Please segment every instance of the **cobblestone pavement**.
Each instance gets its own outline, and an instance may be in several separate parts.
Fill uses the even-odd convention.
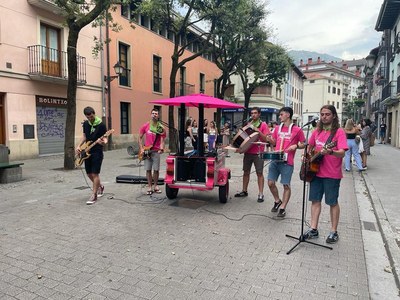
[[[218,190],[203,192],[184,190],[179,191],[178,199],[193,199],[204,206],[194,209],[171,205],[174,201],[166,199],[164,193],[145,197],[146,188],[140,185],[115,183],[116,176],[126,174],[144,175],[143,167],[138,167],[136,160],[128,157],[125,149],[106,152],[101,176],[105,187],[105,195],[93,206],[84,205],[90,194],[81,170],[62,171],[62,156],[45,157],[24,161],[23,172],[24,181],[0,186],[0,299],[237,299],[370,299],[360,220],[354,187],[353,174],[346,174],[341,185],[341,215],[339,227],[340,241],[330,250],[302,242],[289,256],[285,253],[298,241],[287,238],[285,234],[299,236],[301,227],[302,183],[298,178],[298,165],[293,176],[291,201],[285,219],[279,220],[270,210],[273,201],[269,191],[265,190],[266,199],[265,203],[257,203],[256,176],[252,174],[248,198],[234,198],[233,194],[241,189],[241,155],[232,153],[226,164],[232,171],[230,198],[227,204],[218,203]],[[318,243],[325,244],[325,238],[329,231],[329,208],[323,205]]]

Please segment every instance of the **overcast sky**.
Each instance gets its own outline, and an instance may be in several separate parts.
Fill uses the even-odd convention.
[[[362,58],[367,56],[370,50],[378,46],[382,33],[374,30],[381,5],[384,0],[269,0],[268,8],[272,13],[268,16],[269,24],[274,30],[275,37],[273,41],[285,46],[290,50],[300,50],[315,51],[321,53],[326,53],[344,59]]]

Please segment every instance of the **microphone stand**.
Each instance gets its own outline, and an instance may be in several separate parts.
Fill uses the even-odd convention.
[[[301,232],[299,237],[296,237],[286,234],[286,237],[298,240],[298,242],[285,254],[289,255],[297,246],[303,242],[326,248],[332,250],[333,248],[328,246],[315,243],[305,239],[304,236],[305,211],[306,191],[306,178],[304,175],[303,182],[303,186],[302,203],[302,207],[301,228]],[[306,141],[304,150],[303,155],[305,159],[307,157],[308,141],[309,132],[310,128],[310,124],[306,124],[307,128]],[[303,161],[302,164],[301,168],[306,167],[306,165],[303,166]],[[305,126],[301,127],[304,128]]]

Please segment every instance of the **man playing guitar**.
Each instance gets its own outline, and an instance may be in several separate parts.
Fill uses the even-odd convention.
[[[267,137],[267,140],[274,146],[276,151],[282,152],[286,158],[282,161],[272,160],[269,166],[268,179],[268,186],[274,198],[274,204],[271,212],[278,212],[277,216],[283,218],[286,214],[286,207],[289,201],[291,194],[290,184],[294,166],[294,159],[295,153],[298,148],[304,148],[304,144],[305,138],[302,129],[292,123],[293,109],[290,107],[282,107],[279,112],[279,116],[281,123],[280,125],[276,127],[271,137]],[[284,188],[282,199],[280,201],[278,189],[276,186],[276,182],[279,176],[281,176],[281,182]]]
[[[348,149],[346,135],[339,122],[337,112],[335,107],[331,105],[323,105],[320,111],[320,120],[315,131],[313,131],[309,141],[310,148],[307,150],[310,154],[314,151],[318,151],[323,157],[320,163],[319,169],[314,178],[310,183],[309,199],[312,203],[311,208],[311,227],[303,236],[304,239],[318,238],[319,235],[318,228],[319,217],[321,212],[321,204],[322,198],[325,194],[325,203],[330,206],[331,230],[326,240],[327,243],[336,243],[339,238],[337,230],[339,220],[340,210],[338,202],[340,182],[342,177],[342,161],[346,150]],[[335,146],[331,148],[325,146],[332,142]]]
[[[80,146],[86,142],[90,140],[93,144],[98,140],[97,144],[92,147],[90,151],[90,156],[85,161],[85,169],[88,176],[93,183],[93,187],[92,194],[86,204],[89,205],[96,203],[98,197],[102,196],[104,191],[104,187],[101,183],[99,174],[100,174],[101,167],[104,156],[103,151],[103,147],[109,140],[104,136],[106,132],[106,127],[100,118],[95,115],[95,110],[91,107],[86,107],[83,112],[87,119],[83,124],[83,136],[78,145],[76,149],[77,155],[80,155],[82,150],[81,150]]]
[[[147,195],[151,195],[153,192],[157,193],[161,193],[161,191],[157,185],[159,176],[160,160],[160,155],[164,149],[164,140],[166,136],[166,133],[164,128],[159,120],[159,112],[157,108],[153,108],[151,112],[151,121],[147,122],[140,128],[139,133],[139,141],[140,155],[142,155],[145,150],[149,152],[149,157],[145,157],[144,165],[146,172],[146,174],[148,185]],[[154,181],[154,191],[152,187]],[[143,144],[143,136],[144,138],[144,147]]]

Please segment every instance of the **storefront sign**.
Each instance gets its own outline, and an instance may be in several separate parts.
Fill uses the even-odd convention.
[[[67,104],[68,102],[66,98],[62,98],[47,96],[36,96],[36,105],[39,106],[44,106],[63,107],[67,107]]]

